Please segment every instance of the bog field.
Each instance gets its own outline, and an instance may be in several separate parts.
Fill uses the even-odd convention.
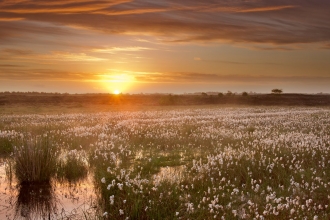
[[[330,107],[273,107],[187,106],[183,107],[173,106],[139,110],[67,111],[41,111],[37,114],[30,112],[4,112],[0,114],[0,219],[179,219],[330,219]]]

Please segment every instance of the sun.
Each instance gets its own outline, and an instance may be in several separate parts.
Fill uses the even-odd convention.
[[[117,95],[127,92],[128,89],[134,84],[135,80],[135,78],[131,72],[116,70],[112,70],[108,73],[98,75],[100,79],[99,80],[99,81],[107,91],[111,91],[110,93]]]

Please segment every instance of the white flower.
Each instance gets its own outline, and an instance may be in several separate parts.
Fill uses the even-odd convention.
[[[123,184],[119,183],[117,183],[118,188],[121,190],[123,190]]]
[[[114,203],[114,195],[110,196],[110,204],[113,205]]]
[[[106,180],[104,176],[101,180],[102,183],[106,183]]]
[[[120,215],[124,215],[124,211],[121,209],[119,209],[119,213]]]
[[[318,216],[316,214],[313,218],[313,220],[318,220]]]
[[[103,216],[107,216],[108,214],[108,212],[104,212],[103,215]]]
[[[177,217],[179,214],[179,212],[174,213],[176,214]]]
[[[290,211],[291,216],[293,213],[294,215],[295,210],[292,208]]]

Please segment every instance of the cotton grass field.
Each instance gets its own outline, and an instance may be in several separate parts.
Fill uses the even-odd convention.
[[[11,200],[13,205],[1,204],[0,215],[12,219],[38,218],[65,219],[315,219],[330,219],[330,109],[325,107],[214,107],[198,107],[172,108],[129,111],[110,111],[86,113],[16,114],[2,114],[0,118],[0,143],[2,178],[0,200],[8,197],[3,188],[12,186]],[[49,188],[49,194],[61,185],[70,185],[69,192],[74,194],[74,189],[79,191],[90,177],[91,180],[86,190],[93,195],[84,201],[85,206],[77,208],[64,216],[55,203],[63,198],[58,194],[47,197],[52,199],[51,203],[33,198],[23,202],[17,202],[22,186],[38,187],[41,183]],[[24,205],[37,212],[22,216]]]

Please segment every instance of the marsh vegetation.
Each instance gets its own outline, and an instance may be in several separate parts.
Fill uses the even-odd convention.
[[[87,178],[93,178],[92,183],[86,189],[94,195],[85,208],[69,217],[79,219],[265,219],[329,219],[330,207],[330,109],[325,107],[221,107],[187,107],[144,111],[122,111],[62,114],[5,114],[1,116],[0,146],[6,146],[2,167],[6,166],[7,173],[2,171],[1,176],[7,178],[6,184],[14,183],[16,191],[11,194],[19,210],[26,201],[18,192],[28,182],[30,186],[38,188],[40,183],[53,189],[63,184],[78,190]],[[52,203],[48,204],[42,199],[42,216],[46,213],[59,217],[56,206],[59,196],[48,193],[44,198],[49,198]],[[21,172],[27,168],[34,171],[27,176],[28,171]],[[36,204],[38,200],[29,198],[32,204]],[[71,190],[73,198],[75,190]]]

